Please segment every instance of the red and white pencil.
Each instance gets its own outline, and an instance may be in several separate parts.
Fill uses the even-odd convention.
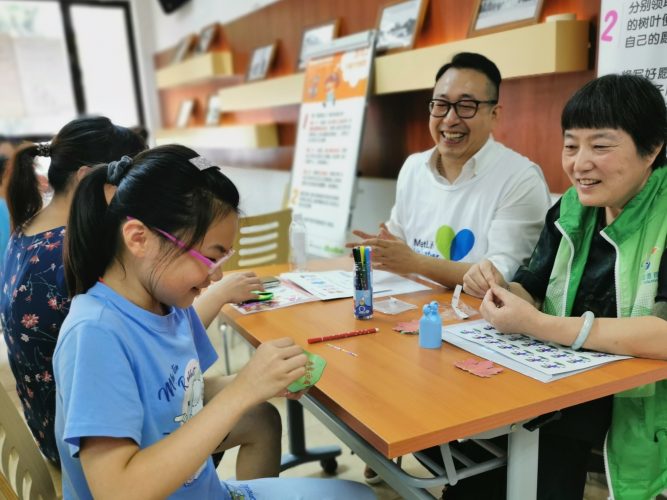
[[[339,333],[326,336],[309,338],[306,341],[310,344],[345,338],[362,335],[374,333],[378,332],[380,328],[374,327],[376,328],[371,328]]]

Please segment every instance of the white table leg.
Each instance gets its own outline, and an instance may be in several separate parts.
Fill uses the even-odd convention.
[[[537,483],[539,436],[539,430],[527,431],[522,425],[518,425],[509,433],[507,477],[507,498],[514,500],[535,500],[537,496]]]

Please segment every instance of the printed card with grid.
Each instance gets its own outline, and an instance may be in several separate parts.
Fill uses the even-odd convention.
[[[544,382],[547,382],[578,373],[610,362],[628,358],[628,357],[593,351],[582,350],[578,351],[553,343],[545,342],[523,334],[502,334],[484,319],[476,321],[443,326],[442,339],[467,351]]]

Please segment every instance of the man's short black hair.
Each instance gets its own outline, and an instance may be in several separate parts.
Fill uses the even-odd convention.
[[[495,95],[488,96],[492,99],[499,100],[499,88],[502,80],[500,72],[496,64],[481,54],[466,52],[462,52],[455,55],[450,62],[445,64],[437,71],[435,79],[436,83],[445,72],[450,68],[463,69],[472,69],[481,72],[487,77],[491,84]]]

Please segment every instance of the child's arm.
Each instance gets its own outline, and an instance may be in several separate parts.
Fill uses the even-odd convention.
[[[222,440],[232,429],[243,413],[251,407],[283,391],[285,387],[305,373],[306,357],[300,347],[287,337],[262,344],[243,370],[195,416],[176,431],[148,448],[140,449],[135,442],[127,438],[87,437],[81,440],[80,459],[90,490],[95,498],[103,499],[108,497],[132,499],[164,498],[182,486],[208,458]]]
[[[221,280],[212,284],[203,293],[194,303],[194,307],[199,317],[205,328],[208,328],[211,323],[218,314],[221,308],[227,303],[237,303],[252,299],[256,297],[252,292],[254,290],[265,290],[261,281],[254,272],[236,272],[227,275]]]
[[[214,397],[226,387],[230,385],[236,377],[236,373],[231,375],[215,375],[211,376],[207,375],[204,376],[204,405],[208,404]]]

